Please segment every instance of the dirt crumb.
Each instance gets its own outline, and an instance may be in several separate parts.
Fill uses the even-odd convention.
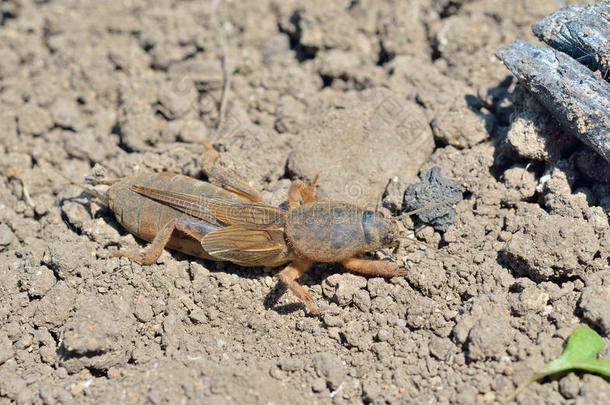
[[[606,270],[591,275],[586,279],[586,283],[580,299],[579,306],[583,312],[585,318],[594,325],[598,327],[605,336],[610,335],[610,310],[607,304],[610,293],[610,271]]]
[[[545,108],[528,92],[518,86],[513,95],[513,102],[516,107],[511,119],[511,125],[507,135],[508,144],[520,155],[530,159],[552,161],[557,160],[563,151],[573,146],[578,142],[575,137],[565,131]]]
[[[336,356],[327,352],[323,352],[314,356],[313,359],[314,366],[319,376],[325,379],[330,389],[334,390],[338,388],[345,378],[345,374],[344,367],[340,359]]]
[[[567,277],[582,276],[595,270],[594,259],[600,248],[600,243],[591,225],[584,221],[574,218],[564,218],[557,215],[549,215],[545,214],[536,219],[532,219],[511,237],[502,251],[503,255],[514,271],[538,281],[553,280],[559,280]]]
[[[38,326],[42,326],[57,332],[57,328],[63,325],[67,319],[73,307],[76,298],[76,294],[73,289],[68,286],[65,282],[60,281],[54,285],[48,293],[40,300],[34,313],[34,324]]]
[[[415,175],[419,166],[425,160],[426,151],[432,151],[433,141],[423,110],[414,103],[401,100],[398,96],[383,88],[373,88],[360,93],[347,93],[337,100],[318,117],[314,117],[307,132],[310,133],[295,148],[288,161],[288,170],[297,178],[312,179],[317,171],[322,170],[324,176],[319,187],[320,194],[326,198],[345,201],[360,205],[374,206],[383,191],[386,179],[399,175],[405,178],[409,178]],[[339,164],[337,158],[341,155],[346,157]],[[417,156],[409,156],[416,151]],[[367,162],[376,162],[373,166]],[[377,190],[377,194],[368,191]],[[351,169],[344,165],[351,164]],[[397,166],[393,162],[401,162]],[[327,182],[323,179],[333,180]]]

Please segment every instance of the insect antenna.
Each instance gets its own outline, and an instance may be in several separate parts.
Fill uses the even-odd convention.
[[[9,166],[2,174],[9,178],[16,178],[21,182],[22,186],[22,196],[26,203],[30,208],[34,208],[34,204],[31,199],[29,193],[27,184],[24,178],[18,170]]]
[[[462,200],[461,195],[460,197],[456,197],[441,201],[441,202],[428,205],[415,210],[410,211],[406,213],[400,215],[394,218],[394,221],[398,221],[404,217],[406,216],[410,216],[423,211],[441,206],[452,203],[458,202]]]
[[[458,255],[449,254],[444,251],[429,245],[426,243],[415,238],[414,234],[405,235],[401,234],[397,235],[397,239],[409,240],[425,247],[433,249],[438,252],[445,257],[453,259],[457,259],[467,265],[466,259]],[[415,210],[410,211],[394,218],[394,221],[399,221],[402,217],[413,215],[419,212],[445,205],[461,201],[463,199],[460,197],[454,197],[443,201],[425,206]]]
[[[382,204],[383,196],[385,192],[385,191],[386,190],[382,191],[377,200],[375,208],[375,213],[379,212],[380,205]]]
[[[65,175],[55,168],[49,165],[44,165],[43,167],[51,170],[65,180],[70,184],[76,186],[80,188],[87,194],[92,197],[105,207],[109,206],[108,198],[105,193],[103,193],[93,188],[92,186],[100,184],[112,184],[118,181],[118,179],[106,180],[88,180],[84,182],[78,182],[72,179]]]

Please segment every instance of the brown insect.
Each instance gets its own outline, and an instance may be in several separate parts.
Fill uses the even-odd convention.
[[[124,256],[143,264],[154,264],[165,247],[201,258],[219,261],[229,261],[242,266],[286,266],[277,276],[304,303],[309,311],[317,314],[322,310],[314,306],[312,296],[296,280],[310,269],[313,262],[338,262],[351,271],[372,276],[393,277],[406,273],[398,264],[383,260],[370,260],[359,257],[363,252],[398,246],[398,229],[396,220],[385,219],[381,214],[341,202],[315,202],[315,191],[318,175],[309,186],[301,181],[293,181],[288,193],[289,210],[268,205],[260,193],[236,175],[215,165],[218,154],[211,146],[206,145],[207,150],[202,168],[208,176],[216,179],[222,187],[181,175],[166,173],[140,175],[115,181],[100,198],[104,199],[122,226],[131,233],[152,243],[139,253],[117,252],[116,256]]]

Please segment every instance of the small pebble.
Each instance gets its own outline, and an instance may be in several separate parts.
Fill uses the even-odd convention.
[[[297,371],[303,368],[303,362],[299,359],[291,357],[290,358],[286,358],[280,359],[279,364],[279,366],[282,370],[287,371]]]
[[[0,247],[8,246],[9,245],[14,241],[15,241],[15,237],[13,233],[9,227],[5,224],[0,224]]]
[[[315,392],[321,392],[325,390],[326,388],[326,383],[324,379],[320,378],[315,378],[312,384],[312,390]]]
[[[205,322],[207,318],[204,312],[199,308],[195,308],[190,312],[189,317],[193,323],[197,324],[201,324]]]

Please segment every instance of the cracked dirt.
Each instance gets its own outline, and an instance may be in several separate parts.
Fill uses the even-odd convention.
[[[593,327],[610,343],[610,226],[610,165],[566,133],[493,56],[498,48],[517,39],[536,42],[529,25],[566,3],[553,1],[290,1],[273,0],[253,2],[20,0],[0,3],[0,346],[0,403],[319,403],[493,403],[506,396],[542,364],[558,355],[571,331],[581,323]],[[408,243],[394,254],[390,250],[369,254],[404,264],[408,275],[390,280],[348,274],[338,265],[317,265],[300,280],[320,306],[331,305],[321,316],[313,316],[274,279],[275,270],[204,261],[165,251],[155,265],[145,266],[111,255],[117,249],[139,249],[145,244],[122,230],[111,212],[57,175],[49,166],[78,181],[103,169],[113,177],[164,170],[201,178],[202,140],[212,143],[222,154],[222,163],[234,168],[275,205],[284,204],[291,179],[309,180],[321,169],[318,197],[354,203],[391,214],[401,209],[404,190],[438,165],[445,177],[461,184],[464,197],[456,206],[456,221],[443,234],[406,218],[403,223],[421,243]],[[591,374],[569,373],[535,383],[516,399],[522,404],[602,404],[610,395],[609,381]],[[217,130],[223,91],[223,55],[231,78],[222,125]]]

